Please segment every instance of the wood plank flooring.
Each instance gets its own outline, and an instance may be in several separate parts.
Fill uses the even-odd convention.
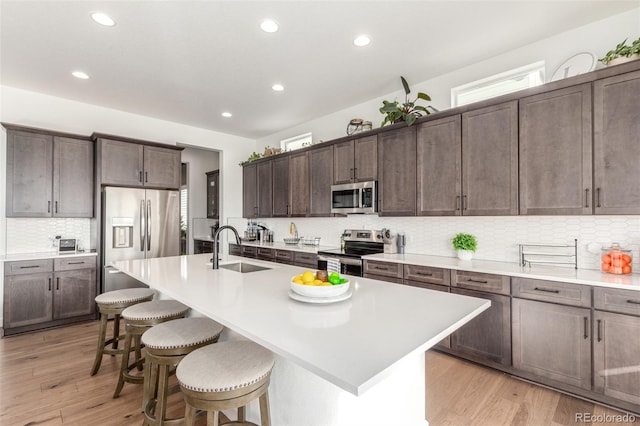
[[[98,321],[40,332],[0,339],[0,426],[37,425],[100,425],[110,426],[141,425],[143,420],[141,408],[141,386],[126,384],[119,398],[113,400],[112,395],[116,385],[119,357],[105,356],[100,370],[96,376],[89,375],[96,349]],[[582,425],[587,423],[576,422],[575,413],[588,413],[593,416],[618,415],[622,413],[547,389],[514,379],[498,372],[480,367],[431,350],[427,355],[427,409],[430,426],[453,425],[478,425],[482,426],[517,425]],[[170,416],[180,415],[183,410],[179,393],[171,398]],[[634,423],[640,426],[640,418]],[[610,423],[588,423],[593,424],[614,424]],[[198,425],[206,423],[201,419]]]

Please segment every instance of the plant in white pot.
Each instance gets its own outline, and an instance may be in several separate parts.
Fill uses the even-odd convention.
[[[602,58],[598,60],[607,66],[615,65],[633,60],[640,59],[640,38],[636,39],[630,45],[626,45],[627,39],[618,44],[615,48],[606,53],[606,55]]]
[[[477,248],[477,240],[475,236],[471,234],[463,233],[458,233],[452,240],[453,248],[457,251],[457,255],[459,259],[464,260],[472,260],[473,254]]]

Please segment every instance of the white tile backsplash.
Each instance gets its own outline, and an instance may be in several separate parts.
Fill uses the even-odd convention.
[[[57,247],[49,237],[54,238],[57,234],[64,238],[74,238],[78,240],[79,247],[86,249],[92,248],[90,236],[91,232],[90,219],[84,218],[7,218],[6,223],[7,228],[6,241],[6,254],[32,253],[52,251],[57,251]]]
[[[560,243],[573,244],[574,237],[578,239],[578,268],[600,269],[600,253],[590,253],[587,249],[587,245],[592,242],[606,247],[612,242],[618,242],[624,247],[632,250],[634,273],[640,273],[640,216],[533,216],[487,217],[381,217],[374,215],[352,215],[344,218],[315,218],[265,219],[261,221],[274,230],[276,242],[289,235],[289,224],[293,221],[297,226],[300,236],[313,237],[321,237],[321,245],[339,247],[340,235],[344,229],[375,229],[388,228],[393,232],[403,232],[407,235],[405,253],[456,256],[451,246],[451,238],[458,232],[472,233],[477,237],[479,242],[475,257],[479,259],[512,262],[518,262],[518,243]],[[231,221],[241,233],[246,225],[246,219],[235,218]]]

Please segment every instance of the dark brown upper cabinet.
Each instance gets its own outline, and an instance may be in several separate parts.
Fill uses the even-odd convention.
[[[519,213],[527,215],[578,215],[591,214],[593,209],[592,172],[592,108],[591,83],[587,83],[524,98],[519,100]]]
[[[596,81],[594,85],[594,157],[595,214],[640,214],[640,208],[640,130],[640,70]]]
[[[310,216],[331,216],[331,188],[333,173],[334,158],[333,145],[329,145],[308,151],[309,165],[309,183],[310,187],[309,212]]]
[[[309,204],[310,200],[309,191],[309,170],[308,151],[291,154],[289,158],[289,172],[290,216],[309,216]]]
[[[372,135],[358,139],[334,144],[334,184],[340,184],[365,181],[374,181],[378,179],[377,166],[377,135]]]
[[[257,163],[257,181],[256,185],[258,189],[257,197],[258,205],[258,212],[257,217],[271,217],[272,215],[273,202],[272,169],[272,161]]]
[[[378,140],[378,191],[379,215],[384,216],[416,216],[416,127],[407,127],[380,133]]]
[[[273,182],[273,217],[288,217],[290,213],[289,186],[289,156],[285,155],[281,155],[276,157],[272,160]]]
[[[243,167],[243,217],[248,218],[258,217],[258,198],[257,175],[257,164],[248,164]]]

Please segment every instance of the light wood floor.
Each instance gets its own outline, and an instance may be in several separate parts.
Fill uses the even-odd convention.
[[[0,339],[0,426],[25,425],[92,425],[117,426],[142,424],[141,399],[141,386],[126,384],[119,399],[111,399],[116,383],[119,358],[105,356],[100,370],[96,376],[89,376],[94,357],[97,340],[98,322],[92,322],[31,334]],[[431,351],[427,355],[427,404],[428,418],[431,426],[452,425],[564,425],[585,424],[575,422],[575,413],[588,413],[594,416],[605,415],[617,415],[621,413],[540,387],[513,379],[503,374]],[[171,415],[181,413],[180,394],[172,396]]]

